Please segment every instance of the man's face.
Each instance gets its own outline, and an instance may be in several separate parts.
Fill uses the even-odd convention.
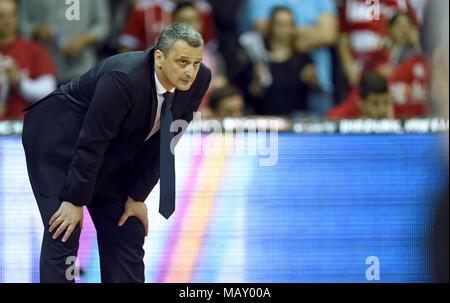
[[[197,75],[203,55],[203,46],[195,47],[188,46],[190,45],[182,40],[178,40],[173,45],[166,57],[160,50],[155,50],[155,68],[160,70],[158,77],[162,85],[167,89],[174,87],[178,90],[184,91],[189,89],[193,83]]]
[[[393,105],[389,93],[380,93],[378,94],[374,93],[370,93],[366,99],[362,99],[360,103],[361,114],[364,118],[375,119],[387,119],[392,118],[392,107]]]
[[[6,1],[2,0],[1,2],[0,0],[0,37],[10,36],[14,34],[15,34],[17,26],[17,16],[16,5],[14,1]]]

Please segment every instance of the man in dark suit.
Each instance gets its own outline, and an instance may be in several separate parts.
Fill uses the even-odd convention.
[[[203,42],[201,35],[191,26],[183,23],[168,25],[161,33],[156,46],[145,51],[127,53],[109,57],[81,76],[74,79],[38,102],[26,108],[22,138],[30,181],[45,228],[42,244],[40,264],[41,282],[73,282],[72,261],[77,254],[83,219],[83,205],[87,206],[97,232],[102,282],[144,282],[144,239],[148,231],[147,210],[144,202],[160,178],[160,213],[168,219],[175,209],[174,169],[172,147],[185,129],[174,129],[172,121],[177,120],[191,121],[211,81],[211,71],[202,64]]]

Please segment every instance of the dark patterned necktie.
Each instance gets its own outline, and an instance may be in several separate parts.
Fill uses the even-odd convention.
[[[173,137],[173,134],[170,130],[170,126],[173,120],[171,109],[172,104],[173,94],[169,92],[163,93],[164,99],[161,112],[160,127],[160,199],[159,212],[167,219],[171,216],[175,209],[175,175],[174,156],[170,149],[170,143]]]

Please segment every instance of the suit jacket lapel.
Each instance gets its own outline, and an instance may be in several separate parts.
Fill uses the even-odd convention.
[[[156,117],[158,100],[157,102],[155,79],[154,78],[154,48],[148,49],[148,57],[146,61],[148,62],[148,72],[147,76],[144,81],[146,82],[144,86],[148,88],[144,97],[150,104],[150,106],[146,107],[147,112],[145,115],[146,119],[145,126],[145,133],[143,136],[142,143],[146,139],[154,125]]]

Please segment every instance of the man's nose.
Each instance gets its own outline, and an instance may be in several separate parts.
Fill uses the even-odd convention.
[[[190,65],[188,65],[186,73],[186,75],[190,77],[191,78],[193,76],[194,72],[194,68],[192,64]]]

